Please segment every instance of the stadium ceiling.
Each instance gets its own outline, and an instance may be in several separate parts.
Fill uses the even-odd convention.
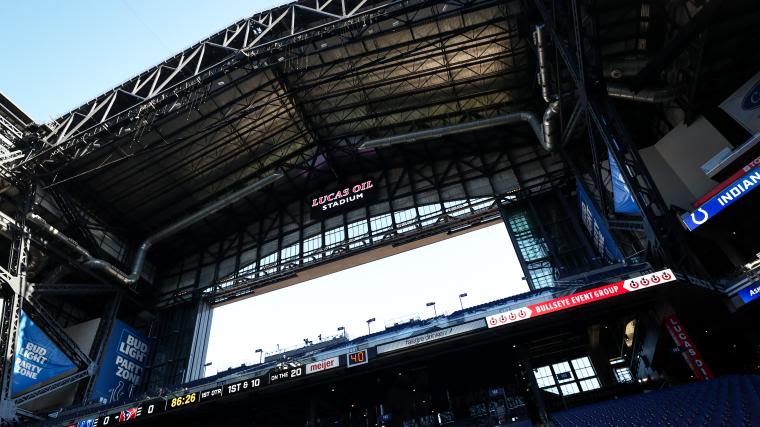
[[[243,20],[51,123],[42,147],[32,152],[22,165],[31,165],[49,188],[64,190],[110,224],[141,236],[226,192],[278,170],[288,175],[278,183],[276,191],[280,199],[302,198],[326,179],[331,180],[361,168],[368,175],[405,161],[399,153],[382,157],[356,149],[362,140],[491,117],[535,106],[532,53],[526,39],[519,36],[517,18],[521,13],[520,3],[496,1],[444,2],[413,1],[309,2],[283,6]],[[252,198],[251,207],[236,214],[248,218],[268,202]],[[520,129],[519,139],[533,138],[528,130]]]
[[[143,236],[230,191],[276,171],[286,173],[273,189],[247,198],[247,202],[208,218],[191,230],[192,241],[209,241],[293,200],[305,200],[327,183],[352,174],[371,175],[408,162],[409,158],[442,158],[459,150],[498,151],[500,144],[523,146],[537,143],[526,125],[510,125],[469,136],[476,148],[462,148],[468,137],[448,138],[445,150],[425,143],[402,149],[360,150],[362,141],[490,118],[525,110],[542,113],[544,106],[536,80],[536,60],[529,27],[549,15],[573,14],[551,2],[477,0],[463,1],[305,0],[274,8],[236,23],[39,129],[40,140],[29,143],[14,170],[30,172],[48,189],[80,201],[88,211],[125,236]],[[743,49],[758,40],[752,24],[759,8],[752,1],[666,2],[605,0],[594,2],[569,2],[577,13],[597,16],[598,62],[585,65],[600,68],[604,78],[625,82],[622,98],[640,89],[639,96],[668,86],[665,95],[691,116],[732,90],[717,75],[749,73],[759,62],[757,49]],[[579,73],[555,58],[553,65],[563,102],[563,143],[585,138],[573,129],[584,124],[571,82]],[[620,108],[630,128],[649,137],[642,144],[655,142],[651,135],[671,128],[667,109],[655,101],[651,107]],[[173,253],[187,245],[180,240],[166,250]],[[559,19],[555,28],[561,32],[566,25]],[[738,58],[728,56],[742,50]]]

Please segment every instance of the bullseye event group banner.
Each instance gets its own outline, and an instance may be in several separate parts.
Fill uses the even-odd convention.
[[[646,289],[676,280],[674,274],[669,268],[661,271],[593,288],[588,290],[519,308],[486,317],[486,322],[489,328],[497,327],[567,309]]]

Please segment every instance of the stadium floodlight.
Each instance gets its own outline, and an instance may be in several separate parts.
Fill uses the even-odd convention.
[[[437,317],[436,303],[434,302],[429,302],[425,305],[429,307],[431,306],[433,307],[434,313],[434,317]]]
[[[255,353],[260,353],[260,361],[259,363],[260,365],[263,361],[263,350],[260,348],[255,350]]]
[[[344,337],[346,336],[345,327],[343,326],[339,326],[337,329],[338,332],[340,332],[342,331],[343,338]]]
[[[370,325],[371,323],[376,321],[376,318],[371,318],[366,321],[368,326],[368,334],[371,334],[371,330]]]
[[[466,297],[469,295],[466,293],[462,293],[459,295],[460,305],[460,306],[463,311],[463,305],[462,298]]]

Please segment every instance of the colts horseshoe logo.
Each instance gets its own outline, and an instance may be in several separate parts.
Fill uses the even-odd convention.
[[[709,218],[709,213],[702,208],[699,208],[690,215],[691,219],[694,223],[695,224],[700,225],[706,222]],[[696,215],[698,212],[702,215],[702,219],[697,219]]]

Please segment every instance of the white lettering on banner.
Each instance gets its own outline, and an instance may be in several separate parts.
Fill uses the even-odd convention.
[[[681,349],[681,352],[687,364],[692,370],[695,376],[698,380],[707,379],[711,379],[713,375],[710,369],[695,346],[676,315],[671,315],[664,318],[665,326],[675,343],[677,348]]]
[[[339,361],[337,357],[327,359],[308,364],[306,366],[306,374],[310,374],[334,368],[339,365]]]
[[[732,201],[735,197],[739,197],[743,193],[749,190],[753,186],[759,182],[760,182],[760,170],[742,180],[738,182],[732,187],[727,190],[719,197],[718,201],[721,206],[725,206],[728,202]]]
[[[37,379],[46,364],[48,360],[46,356],[48,351],[45,347],[41,346],[29,341],[25,345],[18,356],[15,358],[14,367],[14,373],[32,379]]]
[[[121,356],[117,356],[115,363],[117,365],[117,369],[116,376],[124,379],[136,385],[140,383],[142,371],[143,368],[139,365]]]
[[[671,270],[667,269],[658,272],[595,288],[571,295],[558,298],[486,317],[486,323],[489,328],[496,327],[561,310],[609,298],[676,280]]]
[[[119,352],[120,352],[128,356],[134,360],[138,362],[144,362],[147,354],[148,348],[148,344],[127,333],[127,338],[121,341],[119,347]]]
[[[364,195],[365,194],[362,193],[350,196],[346,199],[341,199],[337,201],[329,202],[326,204],[322,205],[322,210],[325,211],[332,208],[340,206],[345,204],[359,199],[363,199]]]
[[[115,360],[116,370],[116,376],[136,385],[140,384],[142,375],[143,365],[146,359],[148,350],[148,344],[134,336],[128,332],[124,330],[119,343],[118,352],[125,356],[117,355]]]

